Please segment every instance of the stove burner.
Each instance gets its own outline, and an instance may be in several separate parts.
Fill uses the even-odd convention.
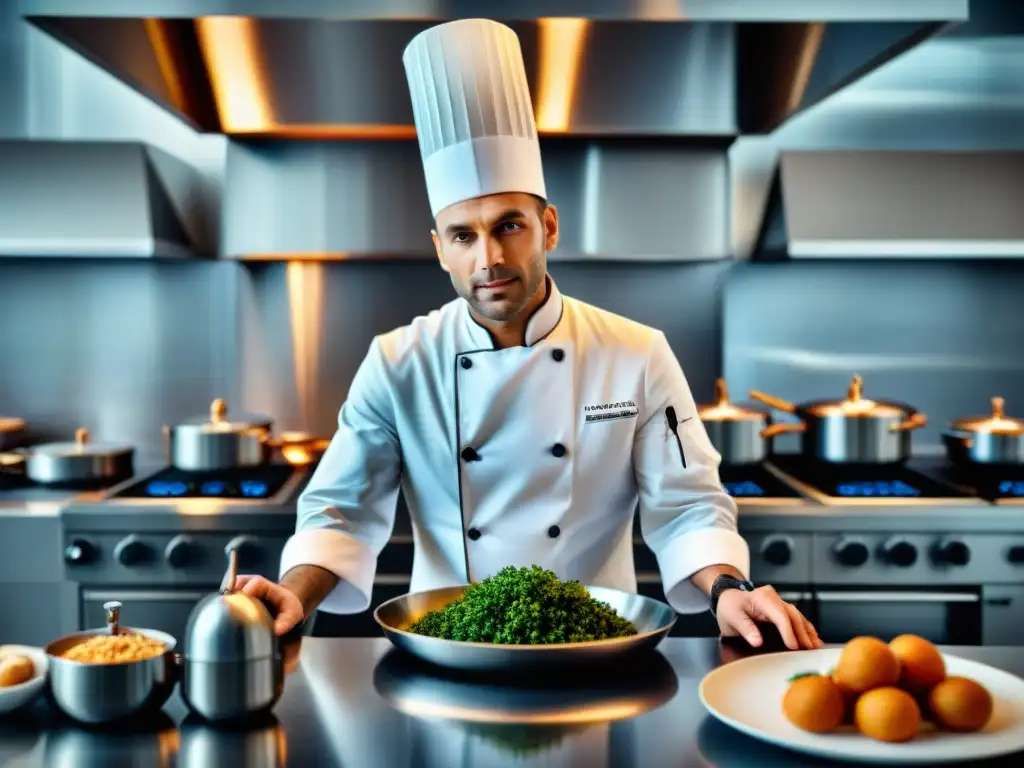
[[[926,476],[901,464],[876,465],[831,463],[812,460],[799,455],[777,455],[770,460],[777,468],[794,479],[833,499],[851,500],[890,500],[899,501],[912,500],[925,501],[937,499],[972,499],[972,493]]]
[[[116,498],[212,498],[267,499],[279,492],[295,471],[290,465],[273,465],[249,468],[234,468],[202,472],[189,472],[170,467],[114,494]]]
[[[942,474],[952,481],[969,487],[980,497],[994,503],[1024,504],[1024,466],[1015,465],[996,465],[946,466]]]
[[[800,498],[800,494],[783,482],[763,466],[759,464],[752,465],[721,465],[720,470],[720,477],[727,492],[735,499],[767,499],[771,498],[796,499]]]

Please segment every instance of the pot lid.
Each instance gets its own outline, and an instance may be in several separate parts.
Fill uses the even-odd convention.
[[[810,413],[819,416],[839,416],[849,418],[880,417],[888,417],[901,418],[906,415],[908,409],[894,404],[869,399],[862,397],[863,381],[860,375],[853,375],[848,390],[847,398],[843,401],[822,403],[811,405],[806,409]]]
[[[765,420],[766,414],[758,410],[742,407],[729,402],[729,395],[724,378],[717,378],[716,383],[716,402],[711,405],[699,406],[698,413],[702,421],[726,421]]]
[[[0,433],[7,432],[12,432],[21,430],[25,428],[25,422],[23,419],[12,417],[8,417],[0,415]]]
[[[95,456],[127,453],[134,450],[133,446],[127,444],[107,443],[94,443],[90,441],[90,435],[88,429],[78,428],[73,442],[50,443],[31,447],[28,452],[35,455],[45,455],[52,458],[69,458],[79,456]]]
[[[252,430],[262,430],[269,429],[273,421],[268,417],[257,414],[240,414],[228,419],[228,406],[225,400],[218,398],[211,403],[210,410],[208,417],[199,416],[186,420],[180,425],[189,428],[198,428],[201,432],[209,434],[246,432]]]
[[[954,421],[952,425],[954,429],[970,432],[981,433],[987,433],[1003,435],[1024,435],[1024,420],[1005,416],[1004,408],[1005,400],[1001,397],[992,397],[991,402],[992,410],[991,415],[983,417],[972,417]]]

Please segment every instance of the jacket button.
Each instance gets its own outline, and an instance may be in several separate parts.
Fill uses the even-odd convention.
[[[467,369],[471,368],[473,364],[471,360],[467,357],[461,357],[461,364],[462,368]]]
[[[467,532],[468,538],[472,540],[477,540],[481,537],[481,533],[478,529],[474,528],[470,528]]]
[[[560,534],[560,528],[556,525],[552,525],[548,530],[548,536],[551,538],[557,538]]]
[[[464,461],[470,462],[479,460],[480,458],[479,454],[471,447],[465,447],[461,452],[461,456]]]
[[[551,353],[553,359],[557,362],[561,362],[564,358],[564,351],[561,349],[554,349]]]
[[[556,443],[551,449],[551,453],[557,458],[560,458],[564,456],[566,452],[566,448],[560,443]]]

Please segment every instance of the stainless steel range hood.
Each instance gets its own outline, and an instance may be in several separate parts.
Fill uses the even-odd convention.
[[[316,138],[409,138],[415,134],[400,53],[412,35],[440,20],[469,16],[497,18],[514,26],[522,39],[540,130],[545,134],[718,136],[770,131],[791,115],[816,102],[952,23],[968,18],[968,0],[827,0],[544,0],[496,2],[480,0],[136,0],[20,0],[23,16],[200,130],[234,135]]]
[[[172,201],[168,188],[187,189],[193,172],[185,164],[156,149],[138,143],[100,142],[24,141],[0,141],[0,257],[184,258],[196,255]]]
[[[1024,152],[1018,151],[794,151],[781,154],[755,259],[802,258],[1003,258],[1024,256],[1024,218],[1020,211],[1020,200],[1024,198]]]

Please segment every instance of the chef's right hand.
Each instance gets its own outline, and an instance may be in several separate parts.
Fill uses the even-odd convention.
[[[247,595],[261,600],[268,604],[275,616],[274,630],[276,635],[282,636],[302,622],[305,617],[302,604],[298,596],[285,587],[258,575],[239,575],[236,580],[235,586]]]

